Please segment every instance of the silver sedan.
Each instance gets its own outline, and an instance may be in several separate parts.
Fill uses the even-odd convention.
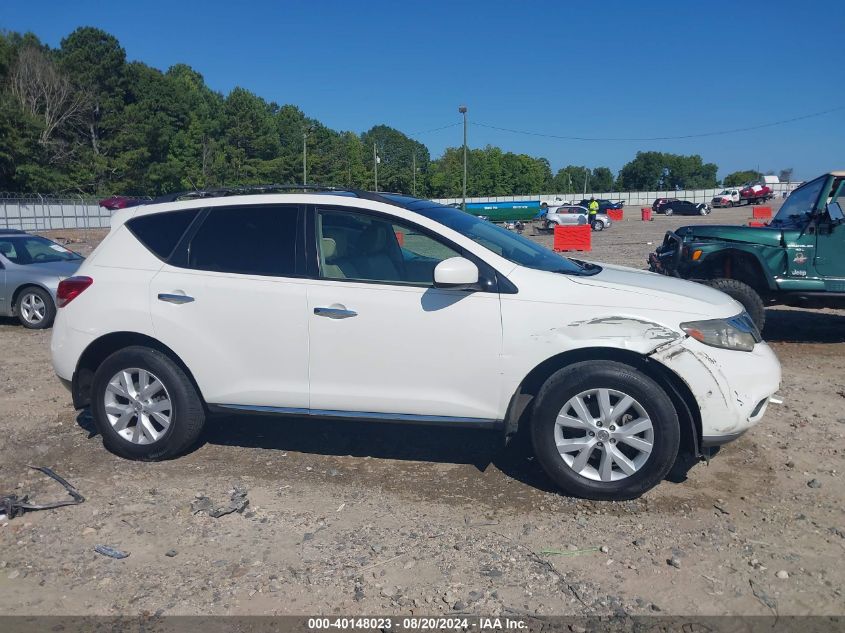
[[[46,238],[11,229],[0,229],[0,316],[13,316],[18,318],[24,327],[32,329],[43,329],[51,326],[56,315],[56,290],[61,280],[74,274],[84,258],[78,254]]]
[[[584,207],[576,205],[563,205],[556,207],[550,207],[546,213],[545,222],[545,226],[549,229],[556,225],[576,225],[589,223],[589,211]],[[606,213],[597,213],[595,219],[592,223],[592,229],[595,231],[600,231],[611,226],[612,222]]]

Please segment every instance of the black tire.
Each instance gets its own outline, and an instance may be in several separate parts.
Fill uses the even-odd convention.
[[[702,206],[699,210],[699,214],[702,216],[704,216],[708,215],[709,211],[706,206]]]
[[[761,297],[752,287],[740,281],[724,278],[718,278],[705,281],[705,284],[723,292],[742,304],[744,308],[760,331],[764,328],[766,315],[765,314],[765,306]]]
[[[629,365],[612,361],[587,361],[574,364],[557,371],[545,383],[538,394],[531,421],[531,435],[535,455],[549,477],[567,494],[594,500],[626,500],[638,497],[659,483],[668,473],[676,460],[680,443],[680,427],[677,413],[668,395],[654,380]],[[614,389],[629,395],[641,404],[653,425],[653,447],[647,459],[637,471],[625,478],[607,482],[594,480],[575,472],[564,460],[556,448],[555,431],[557,417],[566,403],[579,393],[596,388]],[[593,449],[591,459],[601,456],[601,452]]]
[[[29,329],[46,329],[52,326],[56,315],[56,308],[51,296],[48,292],[41,288],[36,286],[30,286],[21,290],[17,297],[15,304],[15,314],[23,327]],[[44,316],[37,320],[27,320],[21,312],[21,309],[28,297],[35,297],[43,303],[44,307]]]
[[[664,213],[666,216],[670,216],[673,215],[673,210],[671,207],[664,209]]]
[[[598,220],[594,220],[592,224],[592,230],[595,231],[601,231],[605,228],[602,222]]]
[[[95,373],[91,395],[91,408],[94,420],[103,440],[104,446],[114,454],[129,459],[147,461],[157,461],[177,456],[193,445],[201,433],[205,420],[204,406],[195,386],[183,370],[170,358],[157,350],[142,346],[131,346],[115,352],[104,360]],[[151,372],[165,387],[172,405],[170,412],[170,423],[163,435],[155,441],[145,444],[136,444],[118,434],[112,426],[106,413],[105,396],[109,382],[117,373],[130,368],[137,368]]]

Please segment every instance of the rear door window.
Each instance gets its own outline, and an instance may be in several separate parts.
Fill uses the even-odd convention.
[[[187,256],[187,267],[192,269],[242,274],[283,277],[296,276],[300,266],[300,242],[301,212],[299,207],[291,205],[267,205],[262,206],[228,207],[212,208],[190,241]]]

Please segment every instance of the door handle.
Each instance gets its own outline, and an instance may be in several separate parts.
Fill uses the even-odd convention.
[[[161,301],[176,304],[183,304],[192,302],[195,300],[193,297],[183,294],[159,293],[157,298]]]
[[[318,307],[314,307],[314,315],[337,319],[343,319],[357,316],[357,312],[350,310],[338,308]]]

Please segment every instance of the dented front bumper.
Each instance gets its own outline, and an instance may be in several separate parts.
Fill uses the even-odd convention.
[[[660,347],[650,356],[679,376],[686,383],[696,400],[701,413],[702,429],[701,445],[706,447],[719,445],[734,440],[762,419],[766,411],[770,399],[778,390],[781,378],[780,363],[771,348],[765,343],[758,343],[751,352],[734,351],[707,346],[694,339],[688,337],[683,340]]]

